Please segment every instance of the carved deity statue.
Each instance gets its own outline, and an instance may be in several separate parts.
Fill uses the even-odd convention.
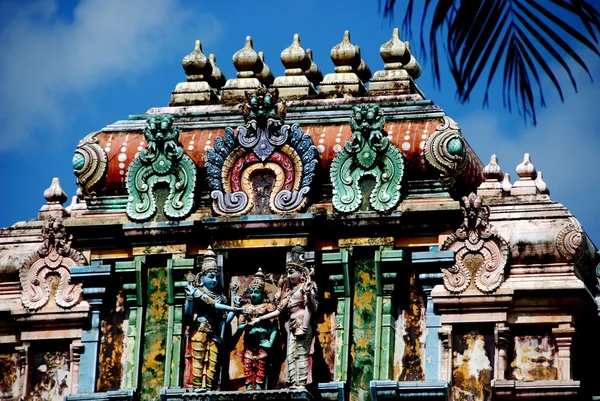
[[[251,302],[241,306],[248,315],[240,315],[238,329],[244,331],[244,343],[243,362],[246,389],[251,390],[261,390],[266,388],[266,384],[267,370],[269,366],[269,354],[277,333],[277,326],[275,321],[271,319],[265,319],[253,325],[248,324],[251,320],[275,311],[277,306],[265,300],[265,275],[259,267],[248,289],[248,294]]]
[[[287,343],[287,377],[286,382],[289,388],[303,388],[308,382],[308,359],[314,332],[314,321],[313,317],[318,307],[317,287],[311,278],[313,271],[306,266],[304,259],[304,249],[299,245],[292,248],[291,256],[286,264],[287,282],[281,287],[282,297],[275,311],[255,318],[251,321],[251,325],[257,325],[263,321],[277,317],[285,310],[289,317],[289,323]]]
[[[233,307],[225,304],[227,300],[226,296],[219,291],[220,271],[216,262],[216,256],[210,246],[203,259],[201,271],[198,275],[188,274],[188,283],[185,289],[186,296],[185,311],[186,320],[191,321],[190,328],[190,340],[192,351],[192,385],[202,390],[213,390],[217,384],[218,360],[219,349],[223,341],[226,324],[230,323],[236,313],[244,312],[241,308]]]

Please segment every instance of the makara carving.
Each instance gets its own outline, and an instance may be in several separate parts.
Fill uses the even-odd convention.
[[[489,222],[490,211],[488,206],[484,204],[482,198],[472,193],[467,197],[463,197],[463,222],[457,230],[447,238],[443,245],[442,250],[451,250],[455,252],[455,263],[452,267],[443,269],[444,287],[452,293],[460,293],[467,289],[474,278],[474,284],[482,293],[493,293],[503,282],[505,269],[508,258],[508,246],[505,240],[495,232]]]
[[[401,153],[395,146],[391,144],[384,130],[385,118],[377,105],[358,105],[353,108],[353,112],[350,122],[353,135],[333,160],[330,170],[330,179],[333,186],[332,208],[341,213],[351,213],[360,209],[363,202],[363,194],[360,184],[362,177],[369,176],[374,178],[375,184],[369,195],[369,203],[371,208],[379,212],[389,212],[397,206],[400,200],[400,186],[404,170],[404,162]]]
[[[53,299],[56,305],[64,309],[69,309],[81,301],[82,284],[70,284],[71,277],[70,270],[73,266],[86,265],[86,258],[78,251],[71,247],[61,218],[50,217],[44,224],[42,234],[43,242],[39,249],[28,259],[20,271],[20,280],[22,288],[22,303],[24,307],[32,311],[41,309]]]
[[[186,299],[184,314],[190,326],[189,341],[191,345],[192,369],[192,383],[194,387],[204,391],[215,389],[218,379],[219,362],[218,358],[223,341],[226,325],[230,323],[236,313],[244,312],[243,308],[233,307],[226,304],[227,298],[219,289],[221,273],[216,261],[216,256],[210,247],[203,257],[201,272],[196,275],[190,272],[187,277],[187,286],[185,287]]]
[[[126,181],[129,197],[126,210],[128,217],[135,221],[148,221],[157,214],[157,202],[155,192],[155,186],[159,183],[166,183],[168,187],[168,194],[165,201],[163,210],[165,215],[171,219],[181,219],[187,217],[192,211],[194,203],[194,193],[196,182],[196,166],[194,162],[185,152],[179,141],[180,127],[173,127],[173,118],[169,115],[153,115],[148,118],[144,136],[147,142],[147,148],[141,151],[128,168]]]
[[[302,132],[298,124],[288,125],[283,122],[285,115],[285,103],[278,103],[278,89],[261,89],[255,92],[246,92],[247,101],[243,109],[245,125],[237,128],[237,136],[231,128],[226,129],[224,137],[216,137],[213,148],[208,149],[206,167],[213,205],[213,209],[216,214],[234,216],[252,213],[273,213],[278,214],[296,212],[302,209],[306,204],[318,161],[318,152],[309,135]],[[259,181],[270,181],[265,176],[275,177],[272,183],[264,185]],[[268,204],[264,209],[259,206],[263,203]]]

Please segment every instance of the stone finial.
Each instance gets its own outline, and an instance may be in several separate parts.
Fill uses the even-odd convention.
[[[504,177],[501,183],[501,186],[504,192],[508,194],[512,193],[511,192],[512,184],[510,180],[510,174],[508,173],[504,173]]]
[[[538,171],[537,174],[536,178],[534,181],[537,187],[541,194],[545,194],[549,196],[550,192],[547,185],[543,179],[542,175],[542,171]]]
[[[51,185],[44,191],[43,195],[47,202],[47,204],[42,206],[39,211],[38,216],[41,219],[46,219],[50,217],[56,218],[57,217],[64,217],[68,215],[67,210],[62,206],[67,200],[67,196],[60,185],[60,180],[55,176],[52,180]]]
[[[359,47],[354,45],[350,41],[350,35],[349,31],[345,31],[342,41],[332,48],[330,55],[335,66],[334,73],[327,74],[321,84],[321,93],[327,97],[349,97],[361,94],[367,91],[364,84],[354,70],[360,66],[361,60]]]
[[[411,52],[410,61],[402,67],[406,70],[413,80],[415,80],[420,77],[422,71],[421,68],[420,64],[416,61],[416,59],[412,53]],[[407,51],[410,52],[410,45],[408,41],[405,42],[405,44]]]
[[[232,57],[232,61],[237,71],[237,78],[248,78],[255,77],[255,74],[261,72],[263,68],[262,61],[256,51],[254,50],[252,37],[247,35],[244,47],[236,52]]]
[[[212,68],[212,72],[208,80],[210,86],[216,90],[220,90],[224,86],[226,79],[220,68],[216,64],[216,57],[212,52],[209,56],[209,62]]]
[[[536,170],[534,166],[531,162],[529,153],[525,153],[524,156],[523,162],[516,167],[516,171],[519,177],[519,180],[513,184],[511,191],[511,195],[535,195],[540,193],[534,181],[537,175]]]
[[[183,68],[187,76],[187,81],[178,84],[172,94],[169,106],[176,106],[193,105],[215,103],[218,99],[215,92],[207,81],[209,80],[213,69],[212,65],[202,51],[202,45],[200,40],[196,40],[194,50],[183,58],[182,63]]]
[[[305,72],[305,75],[314,86],[317,87],[323,79],[323,75],[316,63],[314,62],[312,50],[307,48],[306,52],[310,62],[310,66],[308,68]]]
[[[371,78],[372,77],[372,73],[370,69],[362,57],[361,56],[359,65],[354,69],[355,73],[356,73],[363,83],[367,83]],[[356,46],[358,50],[358,51],[360,55],[360,47]]]
[[[206,80],[212,71],[212,67],[207,58],[202,51],[202,45],[200,40],[196,40],[194,50],[183,58],[182,63],[183,68],[187,76],[187,81],[199,81]]]
[[[503,173],[498,163],[498,158],[496,154],[491,155],[489,164],[485,166],[483,172],[485,180],[477,189],[477,196],[502,196],[503,191],[500,181],[503,177]]]
[[[305,73],[311,66],[311,60],[305,50],[301,47],[299,34],[295,34],[291,45],[282,51],[280,57],[285,69],[285,76],[277,77],[272,86],[278,88],[280,97],[284,99],[297,99],[306,97],[316,95],[316,91],[313,85]]]
[[[411,54],[405,42],[401,41],[398,28],[394,28],[391,39],[385,43],[380,48],[380,54],[384,62],[384,70],[377,71],[374,75],[369,85],[369,91],[375,95],[394,94],[404,94],[417,93],[414,89],[414,84],[411,80],[409,72],[403,67],[411,62]]]
[[[260,51],[258,54],[263,66],[262,70],[258,73],[257,72],[256,76],[262,84],[268,87],[274,82],[274,77],[270,69],[266,63],[265,64],[264,52]]]
[[[239,103],[245,99],[245,92],[260,89],[263,85],[256,76],[263,71],[264,65],[258,54],[253,47],[253,42],[251,36],[247,36],[244,47],[235,53],[231,59],[237,71],[237,78],[227,80],[226,84],[222,87],[221,100],[225,103],[230,104]]]
[[[87,204],[82,191],[78,186],[76,193],[72,198],[71,204],[66,208],[67,211],[71,217],[78,217],[84,214],[87,209]]]

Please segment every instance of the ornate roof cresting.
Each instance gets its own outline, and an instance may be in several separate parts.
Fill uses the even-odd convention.
[[[171,219],[183,219],[191,213],[194,203],[194,193],[196,182],[196,164],[185,152],[179,141],[180,128],[173,126],[173,118],[169,115],[152,115],[147,120],[147,126],[144,131],[144,136],[147,142],[147,148],[141,151],[128,167],[126,179],[127,189],[129,196],[126,211],[128,217],[135,221],[146,221],[151,219],[157,214],[157,203],[155,193],[155,186],[159,183],[166,183],[169,191],[163,207],[164,214]]]
[[[56,305],[65,309],[71,308],[81,300],[82,289],[81,284],[70,284],[70,269],[74,266],[85,265],[87,262],[84,256],[78,251],[70,246],[71,241],[67,237],[62,218],[49,217],[44,223],[42,234],[43,241],[40,247],[29,258],[20,270],[20,279],[22,290],[22,303],[24,307],[32,311],[39,310],[47,304],[52,294]]]
[[[297,124],[290,125],[284,124],[285,110],[285,103],[279,101],[277,89],[266,89],[262,88],[254,92],[247,92],[243,111],[245,125],[237,128],[237,136],[231,128],[226,128],[224,137],[216,137],[213,148],[208,148],[205,166],[215,214],[223,215],[243,215],[252,211],[258,199],[269,192],[268,199],[269,211],[276,214],[296,212],[304,207],[308,201],[307,195],[313,180],[318,160],[318,152],[309,135],[304,133]],[[261,171],[276,176],[272,187],[259,189],[253,177]]]
[[[427,139],[425,146],[424,152],[426,160],[434,167],[441,171],[441,180],[445,185],[453,186],[458,175],[464,170],[467,165],[467,158],[465,152],[465,143],[460,129],[454,120],[447,116],[443,116],[444,122],[436,127],[436,131]]]
[[[469,287],[474,279],[474,286],[484,293],[492,293],[502,284],[508,259],[508,244],[501,236],[497,234],[489,223],[490,210],[481,197],[472,193],[467,197],[463,197],[462,202],[463,222],[457,230],[447,238],[441,249],[455,251],[455,263],[452,267],[442,269],[445,288],[450,292],[456,294],[461,293]]]
[[[381,212],[389,212],[397,206],[400,200],[400,185],[404,170],[404,160],[399,150],[391,144],[384,131],[385,118],[378,105],[358,105],[353,107],[353,112],[350,123],[353,134],[352,138],[344,144],[344,148],[335,156],[330,169],[330,180],[333,186],[332,204],[334,209],[341,213],[352,213],[358,210],[362,204],[363,195],[360,185],[361,179],[366,176],[372,176],[375,180],[375,185],[369,195],[369,203],[372,209]]]

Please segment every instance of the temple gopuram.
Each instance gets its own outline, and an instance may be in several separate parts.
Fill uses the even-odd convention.
[[[229,401],[365,401],[410,400],[457,401],[534,400],[600,400],[600,254],[570,210],[550,198],[550,192],[527,152],[511,178],[494,155],[476,155],[458,124],[417,88],[421,67],[395,28],[391,39],[380,47],[383,68],[372,74],[347,31],[330,52],[335,71],[323,75],[297,34],[280,55],[286,74],[275,78],[249,37],[233,58],[238,77],[225,79],[213,54],[205,55],[199,40],[182,62],[187,79],[175,86],[168,104],[111,124],[83,137],[74,151],[73,165],[78,191],[69,203],[57,177],[43,194],[46,200],[36,218],[0,230],[0,400]]]

